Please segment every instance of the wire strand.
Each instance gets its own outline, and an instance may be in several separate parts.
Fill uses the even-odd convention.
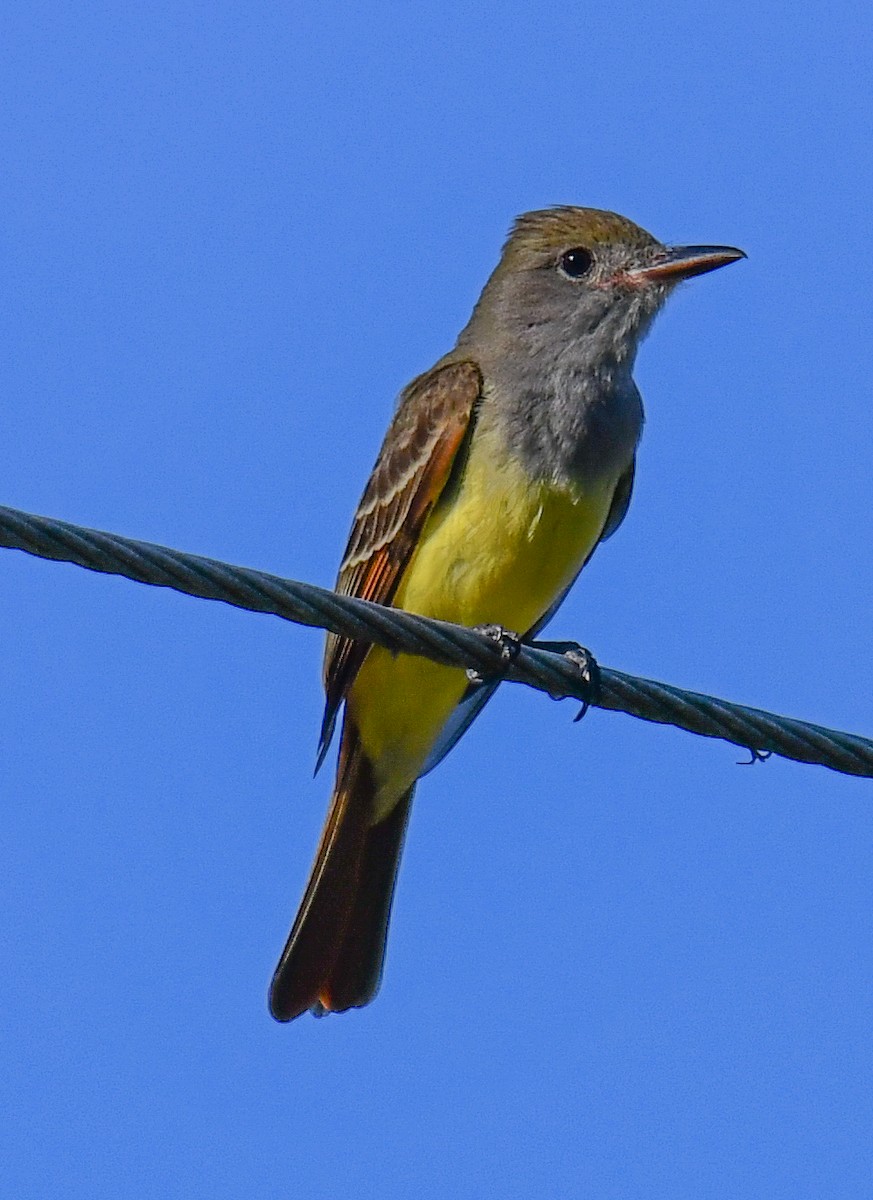
[[[774,754],[805,763],[816,763],[846,774],[873,777],[873,741],[624,673],[600,666],[594,688],[572,661],[560,653],[523,645],[507,666],[503,646],[475,630],[425,618],[263,572],[0,506],[0,546],[109,574],[262,613],[425,657],[447,665],[473,669],[486,679],[495,675],[539,689],[556,698],[567,698],[729,742],[751,750],[754,758]]]

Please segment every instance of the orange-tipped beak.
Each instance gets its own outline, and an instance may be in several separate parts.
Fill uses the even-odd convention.
[[[628,270],[625,277],[632,283],[664,282],[673,283],[714,270],[747,257],[741,249],[723,246],[686,246],[667,248],[651,263],[643,267]]]

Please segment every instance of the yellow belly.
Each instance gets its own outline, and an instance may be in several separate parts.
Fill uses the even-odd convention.
[[[600,537],[614,492],[614,480],[585,493],[531,482],[514,463],[496,470],[489,446],[472,452],[461,485],[454,497],[431,513],[393,604],[414,613],[470,626],[493,621],[522,634],[532,627],[568,585]],[[385,813],[417,777],[443,725],[462,696],[467,682],[463,671],[374,647],[369,653],[351,689],[347,704],[379,782],[378,810]]]

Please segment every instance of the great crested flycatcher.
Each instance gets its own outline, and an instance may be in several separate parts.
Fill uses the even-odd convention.
[[[358,508],[336,586],[338,591],[469,627],[492,622],[530,637],[549,619],[595,548],[618,528],[628,509],[644,409],[632,375],[638,344],[676,283],[745,257],[738,249],[718,246],[666,247],[632,222],[608,211],[565,206],[524,214],[518,220],[455,348],[405,388]],[[341,706],[344,712],[335,787],[305,895],[271,984],[272,1015],[285,1022],[309,1010],[317,1014],[366,1005],[378,991],[396,875],[416,781],[460,736],[492,689],[472,689],[464,671],[330,634],[325,657],[326,710],[322,734],[322,757]]]

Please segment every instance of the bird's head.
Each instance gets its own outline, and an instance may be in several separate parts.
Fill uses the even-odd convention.
[[[582,352],[589,361],[633,362],[638,343],[664,301],[678,283],[745,257],[743,251],[727,246],[666,246],[628,219],[604,210],[566,206],[526,213],[517,219],[504,246],[500,262],[486,285],[461,341],[500,347],[498,353],[517,352],[555,356],[565,350],[576,355]]]

